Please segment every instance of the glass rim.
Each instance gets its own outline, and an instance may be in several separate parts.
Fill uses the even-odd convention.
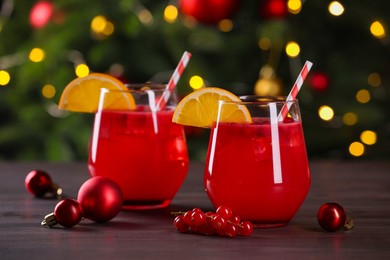
[[[243,96],[239,96],[240,100],[241,101],[237,101],[229,100],[230,101],[224,100],[219,100],[219,103],[223,104],[224,103],[233,103],[239,105],[266,105],[271,103],[282,104],[290,103],[295,104],[293,103],[298,103],[298,99],[290,100],[287,101],[287,96],[269,96],[249,95],[245,95]]]
[[[150,90],[154,92],[162,93],[167,90],[166,89],[166,84],[160,83],[151,83],[147,82],[149,83],[136,83],[124,84],[126,88],[127,89],[112,89],[104,87],[105,86],[101,87],[100,92],[111,93],[119,92],[122,93],[147,93],[149,89]]]

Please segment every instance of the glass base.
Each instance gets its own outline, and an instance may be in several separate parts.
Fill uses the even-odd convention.
[[[275,228],[286,226],[289,223],[283,223],[285,222],[279,223],[259,223],[253,222],[254,228],[260,229]]]
[[[123,209],[126,210],[148,210],[159,209],[167,207],[171,202],[171,200],[125,200],[123,204]]]

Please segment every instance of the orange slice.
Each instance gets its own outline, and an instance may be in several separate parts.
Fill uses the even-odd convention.
[[[97,111],[99,105],[100,91],[103,87],[109,90],[126,90],[126,86],[119,80],[109,75],[101,73],[92,73],[87,76],[74,79],[66,86],[62,93],[58,107],[59,109],[77,112],[83,112],[92,113]],[[118,94],[114,95],[106,95],[104,100],[103,109],[122,110],[135,109],[135,102],[133,96],[128,92],[122,92],[118,91]]]
[[[218,113],[219,100],[240,102],[241,100],[234,94],[224,89],[213,87],[205,87],[207,88],[202,88],[191,93],[182,99],[177,106],[174,112],[172,121],[179,124],[192,126],[209,128],[217,121]],[[249,112],[245,106],[232,103],[222,109],[219,121],[222,122],[252,123],[252,120]]]

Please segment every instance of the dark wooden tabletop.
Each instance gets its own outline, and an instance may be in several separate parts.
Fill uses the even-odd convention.
[[[203,189],[203,163],[192,163],[186,180],[170,207],[162,210],[146,211],[123,211],[109,223],[99,224],[84,219],[75,227],[68,229],[57,226],[53,228],[42,227],[40,223],[45,215],[52,212],[58,201],[51,199],[37,199],[27,192],[24,187],[24,179],[29,171],[38,168],[47,171],[55,182],[62,187],[66,195],[75,198],[82,183],[89,178],[85,163],[76,163],[0,162],[0,259],[158,259],[162,258],[179,259],[359,259],[390,259],[390,162],[366,161],[311,161],[312,186],[307,198],[300,210],[288,226],[274,229],[258,229],[249,237],[223,238],[178,233],[172,225],[171,211],[186,210],[198,207],[206,210],[213,209]],[[316,214],[319,207],[325,202],[337,202],[343,206],[349,216],[354,219],[355,228],[350,231],[327,232],[321,229],[317,222]]]

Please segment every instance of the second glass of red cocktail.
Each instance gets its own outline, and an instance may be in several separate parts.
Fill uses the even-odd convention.
[[[286,101],[284,97],[267,98],[263,97],[248,96],[242,98],[243,102],[225,101],[219,101],[219,114],[223,114],[223,110],[232,106],[238,106],[242,110],[246,110],[251,114],[252,122],[239,123],[223,122],[217,121],[211,131],[204,175],[204,186],[211,201],[216,208],[222,205],[229,207],[243,219],[252,221],[256,227],[273,227],[286,225],[294,216],[303,202],[309,190],[310,184],[310,174],[300,112],[297,100]],[[280,112],[284,106],[288,106],[289,110],[287,116],[283,116]]]

